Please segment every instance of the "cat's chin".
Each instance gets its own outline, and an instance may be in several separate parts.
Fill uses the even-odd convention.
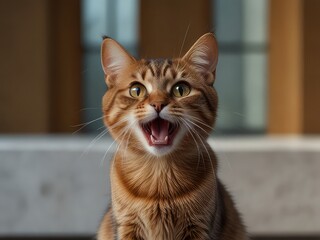
[[[166,146],[160,146],[162,147],[156,146],[149,146],[148,148],[148,152],[158,157],[162,157],[167,155],[173,152],[174,148],[174,146],[173,145],[170,145]]]

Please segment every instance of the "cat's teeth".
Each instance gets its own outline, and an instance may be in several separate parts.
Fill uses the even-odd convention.
[[[155,139],[153,136],[154,135],[151,135],[151,139],[154,144],[159,144],[163,142],[160,140]]]
[[[160,142],[160,141],[155,139],[153,135],[150,135],[150,136],[152,143],[156,144]]]
[[[150,135],[151,142],[154,144],[167,144],[168,140],[168,136],[166,136],[164,140],[159,140],[155,139],[153,135]]]

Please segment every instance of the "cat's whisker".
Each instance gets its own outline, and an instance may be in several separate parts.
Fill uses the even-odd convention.
[[[213,171],[214,173],[214,168],[212,162],[211,156],[207,148],[205,143],[200,135],[192,128],[190,128],[198,138],[203,146],[206,152],[209,159],[209,161],[211,165]],[[190,125],[186,122],[184,122],[188,125]],[[185,121],[184,118],[183,121]]]
[[[204,126],[208,128],[213,131],[215,131],[215,129],[211,126],[202,121],[195,117],[190,115],[187,115],[187,119],[186,117],[185,119],[189,122],[196,126],[207,134],[208,134],[209,136],[210,132],[206,131],[204,128],[197,124],[193,122],[194,121]],[[183,113],[176,113],[173,115],[180,118],[181,117],[185,117],[185,114]],[[192,121],[190,120],[191,119],[194,120]],[[188,118],[189,118],[190,118],[189,120]]]
[[[92,123],[102,119],[105,117],[103,116],[101,117],[100,117],[86,123],[74,125],[70,127],[81,127],[72,133],[73,134],[74,134],[80,131],[84,128]]]
[[[211,133],[209,132],[208,132],[200,126],[192,121],[186,118],[185,120],[187,121],[201,130],[208,135]]]
[[[84,150],[81,155],[80,158],[81,159],[86,155],[95,143],[99,140],[108,132],[107,129],[105,129],[96,136],[95,137]]]
[[[114,140],[108,148],[103,157],[101,161],[100,165],[103,166],[103,164],[107,155],[111,148],[118,139],[120,139],[120,142],[125,136],[125,134],[128,129],[130,129],[130,126],[132,125],[130,125],[128,126],[121,131],[123,132],[120,132],[119,136],[114,139]],[[129,119],[127,118],[126,118],[121,121],[113,125],[118,125],[126,121],[127,120]],[[118,147],[120,146],[119,144]]]
[[[206,145],[203,141],[201,136],[196,132],[195,133],[198,137],[202,144],[206,152],[209,159],[210,165],[211,163],[212,171],[215,172],[214,166],[213,165],[211,156]]]
[[[204,122],[203,121],[203,120],[191,115],[188,115],[188,117],[204,126],[209,128],[214,131],[216,130],[211,126],[209,125]]]
[[[133,129],[132,127],[136,122],[135,120],[134,122],[125,127],[120,133],[117,138],[116,138],[108,149],[106,153],[105,154],[104,158],[102,159],[104,162],[105,157],[107,153],[115,142],[117,142],[118,139],[119,141],[119,142],[117,146],[117,148],[115,152],[115,156],[116,155],[122,145],[123,140],[126,139],[127,139],[128,142],[129,140],[126,136],[127,132]],[[114,166],[115,162],[114,160],[113,163],[112,167]],[[130,118],[126,118],[127,121]]]
[[[188,34],[190,26],[190,23],[189,23],[186,30],[183,40],[180,50],[178,58],[180,59],[183,48]],[[179,69],[180,61],[178,61],[177,69]]]
[[[134,126],[137,122],[138,121],[134,121],[134,122],[130,124],[127,130],[124,135],[124,137],[119,144],[119,146],[121,146],[124,139],[126,139],[126,144],[123,152],[122,153],[122,158],[125,162],[125,157],[124,157],[126,154],[127,149],[130,138],[133,131],[133,124]],[[127,134],[128,130],[129,132],[128,137]]]
[[[134,129],[132,128],[131,128],[128,136],[126,145],[125,149],[125,153],[126,153],[129,145],[129,140],[132,134]],[[139,146],[137,143],[135,145]]]
[[[98,110],[96,109],[100,110],[102,108],[99,107],[95,108],[91,107],[89,108],[82,108],[79,110],[80,112],[90,110]]]
[[[185,121],[186,120],[182,118],[183,122],[184,120],[184,125],[187,126],[188,129],[191,129],[188,131],[191,131],[191,133],[193,136],[197,136],[197,137],[199,136],[195,135],[196,133],[194,129],[193,130],[192,126],[191,126]],[[202,158],[204,166],[205,166],[205,162],[202,151],[200,151],[201,153]],[[195,138],[195,141],[199,147],[198,142]],[[199,148],[200,150],[200,147]]]
[[[119,135],[112,143],[107,150],[102,160],[101,165],[103,165],[105,159],[107,154],[110,150],[113,145],[118,141],[116,140],[120,140],[120,144],[117,144],[116,150],[114,154],[115,156],[119,150],[119,149],[121,145],[121,141],[125,138],[125,135],[126,131],[130,128],[125,128]],[[116,157],[112,163],[112,168],[113,168],[115,164],[116,159]]]
[[[113,141],[109,146],[104,155],[100,163],[101,168],[102,167],[106,158],[107,155],[110,150],[114,144],[115,143],[116,143],[117,138],[114,140]],[[119,136],[121,136],[120,134]]]
[[[102,129],[106,127],[104,125],[96,129],[97,131]]]
[[[236,111],[232,112],[236,115],[244,118],[245,116],[245,114],[238,112],[234,112]]]
[[[185,69],[186,69],[186,67],[188,64],[188,62],[184,62],[186,63],[181,67],[180,68],[179,70],[182,71]],[[180,62],[180,61],[179,60],[179,62]]]
[[[104,154],[104,155],[100,162],[100,167],[103,167],[105,160],[107,157],[107,155],[109,151],[113,145],[116,141],[115,139],[110,145]]]
[[[186,128],[190,134],[194,141],[196,145],[198,153],[198,158],[197,171],[199,166],[199,165],[201,158],[202,152],[201,152],[198,144],[191,130],[190,131],[190,126],[189,126],[183,122],[184,119],[182,118],[178,118],[180,119],[182,124],[184,124]],[[204,164],[205,164],[204,160],[202,159]]]
[[[114,129],[120,125],[128,120],[128,118],[125,118],[121,120],[112,125],[110,125],[107,129],[107,133]],[[99,130],[103,128],[105,128],[105,126],[101,126],[103,127],[100,127],[96,130]]]
[[[106,115],[107,114],[103,115],[103,116],[90,121],[85,123],[74,125],[70,127],[81,127],[72,133],[73,134],[75,134],[80,131],[87,126],[95,122],[104,118],[105,117],[109,116],[111,115]],[[104,126],[101,127],[96,130],[99,130],[103,128]]]
[[[105,135],[111,130],[114,129],[114,128],[128,120],[128,118],[124,118],[124,119],[111,126],[107,129],[104,130],[97,135],[89,144],[85,149],[81,155],[80,158],[81,158],[91,149],[93,145]]]

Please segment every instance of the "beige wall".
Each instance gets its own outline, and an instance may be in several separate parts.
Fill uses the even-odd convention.
[[[268,132],[272,134],[320,134],[320,113],[319,109],[320,105],[320,44],[320,33],[319,29],[320,19],[320,1],[316,0],[310,0],[306,1],[302,0],[270,0],[270,17],[269,58],[269,78],[268,127]]]
[[[80,19],[80,0],[70,0],[66,1],[58,0],[1,0],[0,5],[0,44],[1,48],[0,61],[0,133],[41,133],[74,131],[73,125],[79,123],[81,103],[80,95],[81,73]]]
[[[163,0],[159,1],[140,1],[140,55],[142,58],[155,57],[177,57],[181,54],[184,54],[198,38],[203,34],[212,30],[211,14],[212,10],[211,5],[211,1],[207,0],[196,1],[192,0]]]
[[[48,72],[49,68],[48,49],[48,17],[46,14],[48,6],[47,1],[39,0],[27,0],[23,1],[15,0],[4,0],[0,2],[0,32],[1,36],[0,41],[1,50],[0,59],[0,79],[1,83],[0,90],[0,132],[10,133],[11,132],[49,132],[49,120],[48,122],[49,111],[48,107],[49,101],[49,79]]]

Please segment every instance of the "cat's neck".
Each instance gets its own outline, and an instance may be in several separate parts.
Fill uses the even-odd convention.
[[[186,194],[200,185],[204,181],[209,178],[214,182],[217,165],[215,156],[212,150],[210,149],[202,149],[194,151],[184,152],[177,152],[167,155],[159,157],[149,155],[130,151],[118,151],[113,162],[113,170],[119,179],[128,190],[133,194],[140,197],[161,198],[168,198],[177,197]]]

